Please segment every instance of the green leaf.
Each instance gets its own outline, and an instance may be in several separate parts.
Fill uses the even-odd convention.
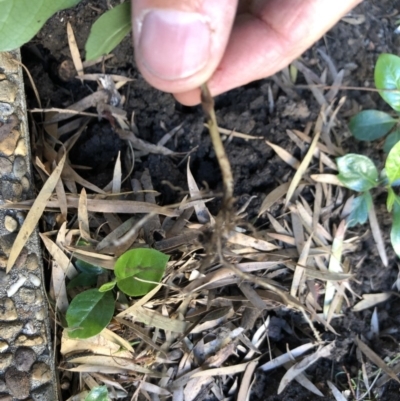
[[[391,232],[391,242],[395,252],[399,258],[400,256],[400,197],[396,196],[395,197],[395,201],[393,205],[393,222]]]
[[[134,249],[129,251],[128,251],[119,257],[114,267],[114,271],[119,289],[126,294],[130,296],[141,296],[146,294],[157,285],[152,283],[157,283],[162,279],[169,257],[161,252],[151,249]],[[147,283],[136,279],[143,280],[153,282]]]
[[[96,335],[102,331],[109,323],[114,313],[114,300],[112,292],[100,292],[96,289],[90,289],[76,296],[72,301],[67,311],[66,316],[68,327],[71,329],[68,333],[70,338],[88,338]]]
[[[348,227],[352,227],[358,224],[364,224],[368,219],[368,214],[370,209],[372,205],[372,199],[371,195],[368,190],[362,194],[354,199],[351,206],[351,212],[347,218]]]
[[[70,289],[78,287],[90,287],[96,285],[97,281],[97,277],[95,275],[84,273],[80,273],[69,282],[66,289]]]
[[[396,130],[388,135],[383,146],[383,149],[385,153],[389,153],[392,148],[396,143],[400,141],[400,129],[396,129]]]
[[[386,174],[390,184],[394,182],[399,179],[400,179],[400,142],[398,142],[391,150],[388,155],[386,161],[385,166]]]
[[[90,392],[85,398],[84,401],[107,401],[109,400],[107,387],[105,386],[97,386],[99,387],[94,387]]]
[[[6,0],[0,2],[1,6],[0,17],[0,51],[7,51],[14,50],[30,40],[40,29],[49,18],[56,12],[76,5],[81,0]]]
[[[378,58],[375,68],[374,76],[375,80],[375,85],[377,89],[400,90],[400,57],[392,54],[381,54]],[[400,112],[400,92],[392,91],[379,91],[382,98],[396,111]]]
[[[370,141],[378,139],[382,137],[388,133],[394,126],[396,124],[397,120],[392,117],[388,114],[377,110],[364,110],[359,113],[352,118],[349,123],[349,128],[354,137],[360,140],[365,141]]]
[[[346,187],[355,191],[362,192],[367,191],[378,185],[378,172],[373,162],[366,156],[355,154],[349,154],[336,159],[339,172],[338,178]]]
[[[99,289],[100,292],[106,292],[111,290],[115,287],[116,283],[116,281],[113,281],[106,283],[102,285]]]
[[[388,189],[387,206],[388,213],[389,212],[391,212],[395,201],[396,199],[396,195],[394,191],[390,186]]]
[[[103,14],[92,26],[88,39],[85,45],[86,56],[86,60],[92,60],[109,53],[118,45],[131,30],[131,18],[130,1],[126,1],[126,2],[117,6]]]
[[[99,275],[103,273],[106,269],[103,269],[102,267],[95,265],[93,265],[89,263],[79,259],[76,259],[74,263],[76,268],[81,272],[84,273],[94,275]]]

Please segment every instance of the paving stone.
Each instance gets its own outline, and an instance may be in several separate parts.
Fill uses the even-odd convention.
[[[15,202],[21,200],[22,190],[22,185],[18,182],[16,182],[5,180],[2,181],[1,191],[1,195],[3,199]],[[0,174],[0,180],[1,178],[1,172]]]
[[[23,334],[22,334],[17,337],[15,341],[15,345],[20,346],[25,346],[30,347],[34,346],[41,345],[45,342],[42,336],[38,335],[31,336],[27,336]]]
[[[44,401],[55,400],[57,399],[55,395],[54,388],[50,384],[48,385],[44,385],[32,391],[31,396],[32,397],[34,401]]]
[[[16,367],[18,370],[28,372],[36,361],[37,357],[36,353],[30,348],[22,347],[21,347],[16,350],[14,358],[14,363]]]
[[[31,270],[31,271],[35,270],[39,267],[39,263],[38,258],[36,254],[35,254],[32,253],[27,256],[26,265],[27,269]]]
[[[17,319],[17,314],[13,300],[10,298],[2,298],[4,299],[0,299],[0,321],[13,321]]]
[[[30,183],[29,179],[25,176],[26,177],[22,177],[21,180],[20,180],[23,192],[25,193],[29,191],[30,191]]]
[[[9,340],[14,338],[21,330],[23,326],[23,324],[19,322],[11,322],[13,323],[1,324],[0,325],[0,338],[5,340]]]
[[[21,301],[28,305],[30,305],[34,303],[35,302],[36,294],[35,290],[30,288],[22,287],[18,292],[18,294],[20,298]]]
[[[18,227],[18,222],[11,216],[7,215],[6,217],[5,215],[4,225],[7,231],[12,232],[16,231]]]
[[[22,276],[20,275],[16,281],[11,284],[7,290],[7,295],[10,297],[14,296],[23,285],[26,281],[28,279],[24,276]]]
[[[4,371],[6,369],[10,366],[13,359],[13,354],[11,353],[3,353],[5,354],[0,354],[0,371]]]
[[[12,401],[12,397],[8,395],[0,395],[0,401]]]
[[[33,273],[29,273],[28,277],[30,281],[35,287],[39,287],[41,285],[41,281],[39,277],[38,277],[34,274]]]
[[[25,157],[27,154],[27,150],[26,141],[22,138],[18,140],[14,153],[15,156],[20,156]]]
[[[6,135],[3,136],[5,137],[0,136],[0,153],[5,156],[11,156],[15,153],[17,146],[19,142],[20,134],[17,130],[12,130]],[[23,142],[25,142],[24,139]]]
[[[0,353],[2,353],[8,349],[9,348],[9,344],[5,341],[0,341]]]
[[[0,157],[0,177],[8,176],[12,171],[12,163],[8,158],[4,157]]]
[[[5,384],[4,380],[0,380],[0,393],[8,392],[7,391],[6,382]],[[1,396],[0,399],[1,401]]]
[[[17,156],[14,161],[13,166],[13,175],[17,178],[21,178],[26,174],[27,170],[27,166],[24,158],[20,156]]]
[[[46,363],[42,362],[38,362],[33,365],[32,372],[32,380],[36,381],[42,384],[49,382],[52,378],[52,373],[50,368]]]
[[[15,398],[23,399],[27,398],[30,394],[30,376],[27,372],[23,372],[19,371],[14,367],[10,367],[5,374],[5,380],[9,391]]]
[[[14,83],[7,80],[2,80],[4,81],[0,81],[0,102],[10,103],[14,103],[16,98],[18,88],[17,87]]]

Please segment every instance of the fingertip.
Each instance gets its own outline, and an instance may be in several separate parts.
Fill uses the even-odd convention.
[[[222,58],[229,36],[235,13],[236,1],[226,0],[219,1],[217,7],[214,0],[195,1],[191,0],[184,1],[178,0],[135,0],[132,7],[135,56],[138,68],[149,83],[160,90],[176,93],[189,91],[197,87],[211,76]]]

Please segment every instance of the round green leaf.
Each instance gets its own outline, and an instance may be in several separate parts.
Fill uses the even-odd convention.
[[[86,60],[92,60],[107,54],[113,50],[124,38],[131,31],[131,18],[130,1],[126,1],[125,3],[121,4],[106,12],[93,24],[87,41],[85,45],[86,56]]]
[[[393,222],[391,232],[391,242],[395,252],[399,258],[400,256],[400,198],[396,195],[395,200],[393,206]]]
[[[400,142],[397,143],[397,144],[393,146],[387,157],[385,165],[386,174],[388,178],[390,184],[394,182],[399,179],[400,179]]]
[[[99,289],[100,292],[105,292],[110,291],[115,287],[116,283],[116,281],[113,281],[106,283],[102,285]]]
[[[389,153],[390,151],[396,143],[400,141],[400,129],[396,129],[395,131],[389,134],[385,140],[385,142],[383,148],[383,149],[385,153]]]
[[[381,54],[378,58],[375,68],[374,76],[375,80],[376,89],[400,90],[400,57],[392,54]],[[400,92],[390,91],[379,91],[381,97],[396,111],[400,112]]]
[[[97,281],[97,277],[95,275],[84,273],[80,273],[69,282],[66,289],[70,289],[78,287],[90,287],[96,285]]]
[[[336,159],[339,172],[338,178],[346,187],[355,191],[362,192],[367,191],[377,186],[378,182],[378,172],[373,162],[366,156],[355,154],[349,154]]]
[[[0,19],[0,51],[7,51],[14,50],[30,40],[40,29],[44,24],[54,13],[63,9],[75,6],[81,0],[7,0],[0,2],[1,6]]]
[[[360,140],[365,141],[370,141],[378,139],[382,137],[388,133],[394,126],[396,124],[397,120],[392,117],[388,114],[377,110],[363,110],[352,118],[349,123],[349,128],[354,137]]]
[[[368,190],[362,194],[354,199],[351,206],[351,212],[347,218],[348,227],[352,227],[358,224],[363,224],[367,221],[370,209],[372,205],[372,199],[371,195]]]
[[[109,401],[107,386],[98,386],[98,387],[94,387],[87,396],[86,396],[84,401]]]
[[[121,291],[130,296],[141,296],[146,294],[154,288],[158,282],[162,279],[169,257],[161,252],[151,249],[135,249],[128,251],[119,257],[115,265],[114,270],[118,287]],[[148,282],[139,281],[138,279],[147,281]]]
[[[114,312],[114,300],[112,292],[100,292],[96,289],[90,289],[76,296],[72,301],[66,313],[66,318],[69,330],[68,334],[70,338],[88,338],[98,334],[109,324]]]

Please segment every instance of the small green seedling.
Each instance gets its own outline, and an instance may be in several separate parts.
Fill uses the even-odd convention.
[[[387,154],[400,139],[400,120],[398,116],[389,114],[378,110],[363,110],[352,118],[349,124],[349,128],[355,138],[364,141],[373,141],[387,136],[383,145],[383,149]],[[400,113],[400,57],[392,54],[381,54],[376,63],[374,75],[375,85],[381,96],[389,106],[391,106],[395,112]]]
[[[112,290],[117,286],[119,290],[129,296],[137,297],[145,295],[155,287],[161,280],[165,271],[169,257],[161,252],[151,249],[134,249],[126,252],[117,259],[114,270],[115,276],[114,280],[103,285],[98,289],[89,289],[77,295],[72,301],[66,313],[66,319],[69,329],[68,333],[70,338],[88,338],[99,334],[109,323],[113,317],[115,306],[115,300]],[[86,270],[75,278],[68,284],[68,289],[80,286],[88,286],[96,284],[98,273],[96,269],[91,268],[89,263]]]
[[[359,224],[364,224],[367,220],[373,202],[370,190],[382,185],[388,190],[387,203],[387,207],[388,211],[393,213],[393,222],[391,232],[391,243],[396,253],[400,258],[400,196],[396,194],[394,188],[400,185],[400,142],[397,142],[390,151],[387,157],[383,171],[379,174],[377,169],[372,160],[365,156],[356,154],[349,154],[337,159],[337,164],[339,172],[338,178],[345,187],[360,193],[352,202],[351,212],[347,218],[347,222],[350,227]]]
[[[0,0],[1,7],[0,18],[0,51],[10,51],[18,48],[32,39],[35,34],[39,31],[47,20],[55,13],[61,10],[72,7],[78,4],[81,0]],[[111,52],[124,38],[131,30],[131,10],[130,0],[125,2],[106,12],[98,18],[91,28],[90,34],[85,45],[86,56],[86,60],[92,60],[107,54]]]

